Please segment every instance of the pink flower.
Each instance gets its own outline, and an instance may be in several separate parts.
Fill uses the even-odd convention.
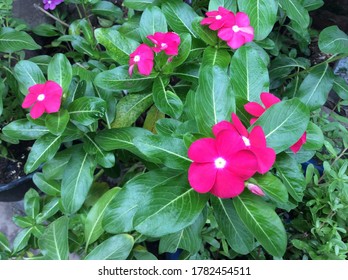
[[[248,182],[247,187],[253,194],[260,196],[264,196],[265,194],[262,189],[258,186],[254,184],[249,183]]]
[[[232,116],[232,123],[225,121],[220,122],[213,127],[213,132],[215,136],[225,130],[229,130],[234,131],[242,138],[244,145],[244,149],[250,150],[255,156],[257,160],[258,164],[257,171],[262,174],[268,172],[273,165],[275,161],[276,155],[273,149],[267,147],[266,139],[263,130],[261,126],[255,126],[249,133],[240,120],[237,115],[233,113]]]
[[[132,76],[134,66],[137,65],[139,73],[146,76],[150,75],[151,72],[153,68],[154,62],[154,56],[153,52],[151,48],[145,44],[140,44],[134,52],[130,54],[130,58],[129,63],[130,67],[129,68],[129,75]]]
[[[60,85],[53,81],[48,81],[43,84],[38,84],[34,85],[29,88],[29,92],[26,96],[22,104],[22,108],[27,108],[32,107],[30,111],[30,116],[34,119],[39,118],[44,112],[49,113],[54,113],[59,111],[61,103],[61,99],[63,90]]]
[[[242,12],[238,12],[237,14],[232,16],[229,20],[225,22],[224,26],[218,31],[218,37],[227,42],[227,43],[231,48],[236,49],[247,43],[252,41],[254,37],[254,29],[250,25],[250,21],[248,15]]]
[[[246,111],[250,114],[255,117],[250,120],[250,125],[254,124],[261,115],[269,108],[275,104],[281,102],[281,100],[277,97],[270,93],[263,92],[260,96],[262,102],[264,106],[264,107],[259,104],[260,103],[255,102],[251,102],[247,103],[244,107]],[[294,152],[292,153],[297,153],[301,148],[304,143],[305,145],[306,139],[306,132],[304,132],[304,133],[298,141],[293,145],[289,148]]]
[[[221,28],[226,24],[232,20],[234,19],[234,13],[220,6],[217,11],[211,11],[206,13],[207,18],[204,18],[201,22],[202,25],[209,25],[210,30],[217,30]]]
[[[244,181],[254,175],[257,170],[257,160],[253,153],[245,148],[245,144],[239,134],[231,130],[224,130],[217,135],[216,139],[212,138],[203,138],[196,141],[191,145],[188,151],[188,156],[193,162],[190,167],[188,173],[189,184],[199,193],[205,193],[210,192],[216,196],[222,198],[229,198],[237,196],[245,189]]]
[[[43,0],[44,8],[46,10],[51,9],[49,10],[53,10],[55,9],[57,5],[61,4],[64,0]]]
[[[158,53],[162,51],[164,51],[167,55],[174,56],[178,54],[178,48],[180,44],[180,39],[179,35],[173,32],[161,33],[163,32],[156,32],[155,34],[147,36],[147,38],[155,44],[155,47],[152,48],[154,52]]]

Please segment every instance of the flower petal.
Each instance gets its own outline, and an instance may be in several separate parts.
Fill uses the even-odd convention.
[[[243,32],[236,32],[235,34],[234,32],[233,38],[229,39],[227,43],[232,49],[236,49],[240,47],[245,44],[245,39],[242,33]]]
[[[234,126],[240,135],[247,137],[249,136],[249,134],[247,130],[242,123],[238,117],[235,113],[232,113],[232,121]]]
[[[35,94],[37,96],[42,93],[44,93],[45,85],[46,84],[36,84],[34,85],[30,87],[29,86],[28,92],[31,94]]]
[[[42,103],[44,104],[45,110],[47,113],[54,113],[59,111],[61,104],[61,96],[59,95],[54,95],[52,96],[47,96],[47,98],[40,103]]]
[[[193,189],[200,193],[205,193],[210,191],[213,186],[215,182],[217,171],[217,170],[214,165],[214,163],[192,163],[188,171],[188,179],[190,184]]]
[[[255,126],[251,131],[249,135],[249,139],[252,147],[259,147],[263,148],[267,146],[265,135],[263,130],[261,126]]]
[[[306,139],[306,131],[301,137],[295,144],[290,147],[290,149],[291,149],[293,153],[297,153],[301,148],[304,143],[305,145]]]
[[[236,15],[236,25],[238,25],[240,27],[245,27],[250,26],[250,20],[247,14],[243,12],[238,12]]]
[[[22,108],[28,108],[32,106],[37,100],[37,94],[33,94],[29,93],[24,99],[23,103],[22,104]]]
[[[265,110],[259,103],[255,102],[250,102],[244,105],[244,109],[250,114],[255,117],[260,117],[265,111]]]
[[[234,33],[232,29],[230,28],[221,28],[218,32],[218,37],[222,39],[223,40],[228,41],[233,39],[234,35]]]
[[[37,119],[38,118],[44,113],[45,109],[44,104],[43,106],[42,102],[36,102],[33,106],[30,112],[30,116],[34,119]]]
[[[275,161],[276,157],[275,151],[271,148],[264,148],[256,147],[252,147],[251,150],[255,155],[257,159],[258,165],[258,169],[257,171],[262,174],[263,174],[269,171],[273,165]]]
[[[50,98],[50,96],[57,95],[62,96],[63,90],[61,86],[57,83],[53,81],[47,81],[45,84],[44,93],[47,98]]]
[[[138,70],[140,74],[147,76],[151,74],[153,67],[154,63],[153,60],[140,60],[137,65],[138,65]]]
[[[248,150],[242,150],[236,153],[235,153],[233,157],[231,157],[229,163],[226,167],[235,174],[245,180],[249,179],[251,177],[257,172],[258,168],[258,161],[256,157],[252,151]]]
[[[277,97],[270,93],[264,92],[260,94],[260,96],[262,103],[266,106],[264,107],[268,108],[275,104],[280,102],[281,100]]]
[[[216,148],[216,143],[215,139],[211,138],[202,138],[192,143],[188,150],[188,157],[192,160],[196,162],[202,163],[213,162],[218,156],[218,152]]]
[[[226,121],[222,121],[214,125],[212,129],[213,133],[215,136],[216,137],[221,131],[226,130],[231,130],[236,131],[235,127],[230,122]]]
[[[236,131],[230,130],[223,130],[217,135],[216,140],[216,145],[219,155],[220,156],[224,158],[225,160],[229,161],[230,158],[233,158],[235,153],[245,148],[245,145],[241,137]]]
[[[220,169],[222,170],[218,170],[215,181],[215,183],[213,187],[210,192],[216,196],[220,198],[230,198],[235,197],[242,193],[244,189],[244,180],[234,174],[227,169]]]

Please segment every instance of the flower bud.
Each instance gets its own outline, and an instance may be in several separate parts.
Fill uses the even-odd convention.
[[[253,194],[260,196],[265,196],[265,194],[262,189],[258,186],[254,184],[249,183],[248,182],[247,187]]]

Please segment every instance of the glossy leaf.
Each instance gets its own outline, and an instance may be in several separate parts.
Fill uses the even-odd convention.
[[[36,172],[33,177],[33,181],[38,188],[43,192],[47,194],[52,196],[56,196],[60,194],[60,185],[57,181],[53,180],[47,180],[42,173]]]
[[[224,70],[228,69],[230,63],[231,57],[227,50],[220,49],[213,47],[209,47],[204,50],[204,51],[202,63],[202,68],[206,66],[211,66],[209,67],[218,66]]]
[[[218,7],[222,6],[223,7],[231,11],[236,12],[237,10],[237,1],[225,0],[210,0],[209,3],[209,11],[216,10],[218,10]]]
[[[163,73],[168,74],[172,74],[175,68],[179,66],[185,62],[189,55],[191,50],[192,38],[190,34],[188,33],[183,33],[181,34],[180,35],[180,44],[178,50],[178,55],[174,56],[170,62],[168,61],[166,65],[163,68]]]
[[[46,162],[43,166],[43,171],[45,178],[50,179],[54,179],[58,180],[62,178],[65,168],[70,159],[73,147],[72,148],[64,150],[59,152],[50,160]]]
[[[142,11],[143,10],[152,5],[154,5],[158,3],[160,1],[156,0],[124,0],[123,4],[127,7],[133,9]]]
[[[99,1],[91,8],[91,12],[95,15],[102,17],[105,17],[113,19],[118,18],[122,18],[123,14],[122,10],[118,7],[112,3],[107,1]]]
[[[333,89],[339,96],[340,98],[345,100],[348,99],[348,85],[345,80],[341,77],[339,76],[335,76],[334,78]]]
[[[96,165],[96,164],[92,157],[86,153],[80,148],[76,148],[69,161],[63,174],[61,188],[62,204],[66,213],[72,214],[79,210],[83,204],[86,198],[93,181],[93,175]]]
[[[101,88],[105,89],[109,89],[111,88],[116,91],[126,90],[130,92],[138,92],[148,88],[151,84],[155,77],[156,76],[142,76],[137,74],[133,74],[130,78],[128,71],[128,67],[122,66],[110,70],[99,73],[96,77],[94,81],[95,85]]]
[[[247,13],[251,21],[251,25],[254,29],[255,40],[262,40],[266,38],[272,30],[275,23],[277,19],[278,5],[278,0],[247,0],[249,1],[242,0],[238,0],[239,11]]]
[[[86,248],[90,244],[96,241],[104,231],[102,224],[102,219],[104,215],[106,209],[110,203],[117,194],[121,188],[112,188],[101,197],[100,198],[91,209],[88,214],[86,218],[85,225],[85,236]]]
[[[41,49],[41,47],[34,41],[30,35],[23,31],[18,31],[11,28],[7,28],[2,27],[4,28],[0,28],[0,52],[11,53],[13,53],[22,50],[34,50]]]
[[[124,97],[117,103],[116,108],[116,116],[115,120],[111,125],[113,128],[128,127],[132,125],[139,117],[143,113],[153,104],[153,96],[151,93],[147,94],[146,93],[142,94],[129,94]]]
[[[148,35],[152,35],[156,32],[168,32],[166,19],[160,8],[156,6],[152,6],[145,9],[142,14],[139,25],[139,31],[143,41],[145,41]]]
[[[27,228],[25,229],[24,229],[18,233],[13,242],[13,254],[14,254],[24,249],[28,244],[28,242],[32,234],[32,228]]]
[[[46,127],[33,124],[33,123],[26,119],[20,119],[12,122],[7,125],[2,129],[2,133],[8,137],[15,139],[22,140],[33,140],[39,138],[44,135],[48,133],[49,131]]]
[[[24,167],[24,171],[27,173],[30,173],[36,170],[40,165],[40,164],[45,162],[46,161],[51,159],[55,155],[59,148],[61,143],[61,138],[62,137],[49,134],[41,137],[37,140],[36,140],[29,153],[28,158]]]
[[[144,122],[143,128],[144,128],[150,131],[155,134],[157,133],[156,126],[157,121],[158,121],[165,118],[165,114],[164,114],[158,110],[156,106],[152,106],[147,113],[146,118]]]
[[[25,213],[28,217],[35,218],[38,214],[40,210],[40,197],[38,193],[33,189],[29,189],[29,191],[27,191],[24,197],[24,207]]]
[[[200,132],[206,135],[211,135],[211,129],[213,125],[223,120],[228,120],[235,108],[234,97],[229,79],[226,73],[218,66],[208,67],[208,66],[201,69],[199,80],[199,85],[195,95],[196,112],[196,120]]]
[[[45,83],[46,80],[42,72],[38,66],[34,63],[30,61],[24,60],[18,62],[14,68],[14,75],[19,84],[20,87],[20,91],[26,96],[28,92],[28,88],[36,84],[40,84]]]
[[[172,30],[179,34],[184,33],[190,32],[195,38],[199,35],[193,30],[192,25],[193,20],[198,16],[192,8],[187,4],[179,0],[173,0],[171,1],[167,1],[162,4],[162,10],[166,18],[168,23]]]
[[[128,64],[129,59],[129,55],[136,49],[139,44],[137,41],[131,39],[126,37],[115,29],[107,28],[99,28],[95,30],[95,35],[97,42],[105,47],[107,51],[111,58],[122,65],[124,64]]]
[[[261,92],[269,92],[269,77],[268,72],[267,65],[260,54],[259,50],[250,45],[246,45],[238,49],[232,58],[231,63],[231,69],[230,73],[231,81],[233,89],[237,96],[245,100],[258,102],[260,100],[260,96]]]
[[[195,32],[196,32],[200,39],[204,41],[205,43],[209,45],[214,46],[216,45],[218,40],[217,36],[217,32],[213,30],[209,29],[209,27],[205,25],[202,25],[201,22],[203,18],[199,17],[192,22],[192,27]]]
[[[301,202],[303,197],[306,185],[304,176],[299,164],[292,157],[288,155],[283,153],[283,154],[277,156],[277,160],[275,166],[277,173],[282,180],[292,198],[294,198],[297,202]]]
[[[348,53],[348,37],[346,33],[345,33],[336,26],[330,26],[321,31],[319,35],[319,47],[322,52],[329,54],[333,54]]]
[[[296,95],[302,102],[310,108],[310,110],[314,110],[320,108],[326,101],[329,93],[333,85],[334,77],[333,73],[328,64],[324,64],[314,68],[308,75],[301,84],[297,94]]]
[[[8,240],[6,236],[1,232],[0,233],[0,250],[5,250],[3,251],[11,252],[10,245]]]
[[[54,55],[48,66],[48,80],[54,81],[57,83],[62,87],[64,92],[66,92],[69,88],[72,78],[72,68],[70,63],[66,56],[62,54],[57,54],[55,55]]]
[[[36,219],[37,223],[41,223],[45,221],[56,214],[59,210],[60,202],[60,198],[56,197],[53,198],[47,202],[45,204],[42,209],[40,213],[37,217]]]
[[[316,151],[321,149],[323,145],[324,141],[324,136],[321,128],[312,122],[309,122],[306,132],[306,142],[303,146],[303,149],[308,150],[314,150]]]
[[[153,85],[153,100],[157,108],[162,112],[172,117],[173,118],[178,119],[182,113],[183,109],[183,104],[180,98],[174,93],[173,92],[166,89],[169,83],[169,79],[165,79],[161,77],[157,77]]]
[[[159,169],[148,172],[135,177],[128,181],[110,203],[105,212],[102,223],[104,228],[107,232],[115,234],[124,232],[128,232],[134,229],[133,224],[133,218],[142,200],[147,201],[150,199],[150,194],[148,191],[153,188],[175,183],[185,183],[186,178],[182,178],[182,173],[176,170],[164,169]]]
[[[267,140],[267,145],[275,150],[277,154],[287,149],[299,140],[307,128],[309,121],[309,112],[307,107],[300,101],[296,98],[292,99],[287,101],[283,101],[272,106],[257,120],[254,126],[260,125],[263,129]]]
[[[292,20],[296,22],[303,28],[307,28],[309,24],[310,20],[308,12],[298,0],[279,0],[279,4],[283,10],[285,10],[288,17]]]
[[[62,108],[59,112],[51,114],[47,114],[45,120],[45,124],[49,131],[53,134],[58,135],[62,134],[66,127],[70,119],[70,116],[67,110],[63,109]]]
[[[91,124],[104,116],[106,109],[106,103],[103,99],[89,96],[85,96],[75,100],[69,105],[68,109],[71,120],[73,120],[86,126]]]
[[[69,219],[65,216],[59,218],[50,224],[47,228],[44,233],[39,240],[39,247],[44,255],[48,258],[54,260],[68,260],[69,255],[68,236],[68,229]]]
[[[279,217],[271,207],[259,197],[245,191],[243,194],[234,198],[233,201],[234,206],[238,215],[250,232],[254,235],[257,240],[268,253],[276,257],[282,257],[285,252],[287,244],[287,238],[285,229]]]
[[[137,137],[133,140],[135,146],[139,149],[139,151],[149,158],[150,161],[157,163],[161,163],[170,168],[182,170],[186,170],[190,164],[191,160],[187,158],[187,150],[182,139],[175,138],[156,135],[151,135],[147,136]]]
[[[242,222],[238,215],[232,202],[230,199],[221,199],[214,196],[211,198],[212,206],[214,211],[214,215],[219,226],[220,231],[221,230],[232,249],[236,252],[240,254],[246,254],[253,250],[255,246],[254,237],[245,226]]]
[[[100,244],[91,252],[86,256],[85,260],[125,260],[130,253],[132,249],[134,244],[134,240],[132,236],[127,234],[122,234],[111,237]]]

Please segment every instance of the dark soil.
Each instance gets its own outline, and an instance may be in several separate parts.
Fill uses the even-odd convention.
[[[23,170],[30,148],[32,144],[31,142],[23,142],[17,145],[12,145],[7,148],[8,154],[6,158],[0,155],[0,184],[6,184],[22,177],[26,175]]]

